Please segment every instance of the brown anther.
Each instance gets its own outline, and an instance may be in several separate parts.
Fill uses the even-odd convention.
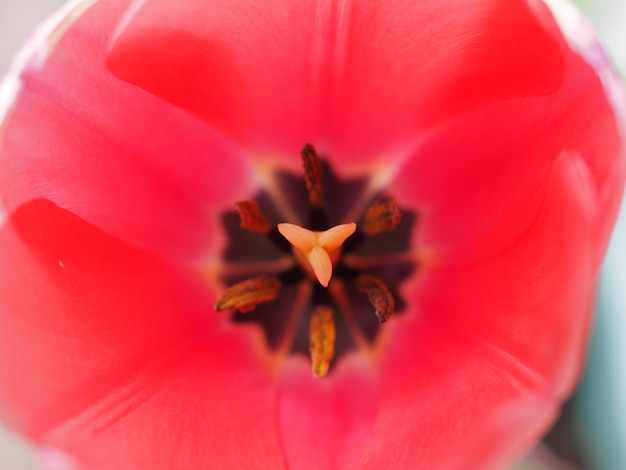
[[[253,310],[258,304],[274,300],[278,295],[281,284],[279,280],[275,278],[266,276],[260,276],[258,277],[243,281],[232,286],[227,289],[218,300],[214,310],[218,311],[236,309],[245,313]]]
[[[387,194],[381,196],[368,208],[363,225],[359,228],[367,235],[372,235],[393,229],[400,223],[402,216],[397,203],[393,196]]]
[[[322,174],[321,164],[313,145],[306,143],[301,151],[301,154],[305,176],[305,182],[311,205],[315,207],[323,207],[323,197]]]
[[[257,202],[253,200],[244,200],[235,202],[235,207],[240,217],[241,222],[240,223],[242,228],[254,232],[264,234],[268,234],[272,227],[269,222],[263,214]]]
[[[380,323],[386,322],[392,314],[395,307],[395,301],[388,288],[382,279],[369,275],[363,274],[356,279],[355,284],[358,291],[368,295],[369,302],[374,306],[376,315]]]
[[[334,357],[335,335],[336,337],[335,325],[333,317],[333,311],[329,308],[325,306],[317,306],[313,312],[310,321],[309,327],[310,345],[309,350],[312,363],[312,372],[315,377],[322,377],[326,375],[329,369],[330,363]]]

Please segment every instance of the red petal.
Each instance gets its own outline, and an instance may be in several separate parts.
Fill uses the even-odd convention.
[[[444,126],[419,145],[407,162],[395,168],[396,177],[390,183],[401,204],[417,205],[420,217],[415,245],[425,251],[453,251],[457,263],[478,262],[509,247],[527,230],[544,201],[548,178],[556,161],[565,152],[577,160],[586,176],[582,179],[580,191],[591,198],[590,202],[600,219],[591,224],[597,244],[596,250],[598,265],[606,248],[624,178],[623,140],[611,97],[606,95],[600,77],[580,57],[570,52],[563,57],[569,71],[557,93],[547,96],[499,103],[466,115]]]
[[[295,158],[303,142],[314,142],[318,149],[334,158],[339,165],[389,157],[415,139],[418,133],[458,114],[492,102],[513,97],[543,95],[555,90],[563,76],[561,50],[540,27],[524,1],[465,0],[451,7],[448,1],[315,2],[295,0],[241,1],[217,0],[208,4],[201,0],[148,0],[131,19],[115,42],[108,62],[115,74],[193,113],[221,129],[248,148],[282,153]]]
[[[20,75],[21,88],[6,122],[0,156],[0,188],[8,211],[29,200],[40,197],[48,199],[127,241],[166,256],[197,256],[200,250],[215,249],[210,243],[214,230],[207,215],[207,208],[232,204],[233,200],[251,192],[251,169],[244,156],[227,141],[206,125],[138,88],[119,81],[104,66],[105,47],[127,1],[98,2],[76,22],[54,48],[42,65],[34,60],[51,44],[42,43]]]
[[[593,287],[617,205],[624,175],[623,160],[612,161],[616,164],[601,186],[589,161],[564,151],[552,165],[545,177],[550,183],[537,195],[537,185],[530,185],[502,217],[492,221],[490,228],[477,236],[470,225],[469,243],[442,245],[422,266],[422,282],[405,286],[406,294],[418,308],[406,318],[397,318],[385,332],[381,354],[381,382],[388,384],[381,397],[379,429],[371,441],[375,444],[367,461],[383,467],[395,456],[396,465],[418,461],[428,468],[501,468],[509,456],[525,450],[547,427],[579,374],[587,338],[593,298]],[[397,438],[383,446],[376,445],[393,431]],[[426,216],[420,222],[428,226],[430,217]],[[402,447],[396,442],[412,442]],[[451,442],[456,452],[449,453]],[[409,413],[414,419],[407,423]]]
[[[433,325],[438,320],[423,317],[399,320],[389,335],[389,347],[381,364],[380,383],[385,384],[381,389],[376,427],[360,460],[364,468],[417,468],[442,469],[472,468],[491,469],[505,468],[512,458],[527,450],[537,439],[554,418],[560,403],[541,378],[486,342],[471,338],[471,334]],[[434,316],[442,312],[432,312]]]
[[[208,461],[220,468],[244,467],[251,454],[238,452],[241,444],[272,468],[280,468],[283,462],[272,415],[266,411],[272,407],[274,386],[257,350],[260,337],[240,331],[235,334],[220,322],[212,307],[215,297],[208,293],[198,276],[140,252],[116,240],[47,201],[34,201],[17,210],[0,232],[0,342],[3,352],[0,356],[0,413],[9,423],[38,440],[68,451],[87,469],[202,468]]]
[[[293,359],[286,367],[284,376],[278,392],[278,419],[285,456],[289,468],[308,469],[334,469],[355,468],[359,458],[370,443],[378,409],[376,378],[371,369],[362,359],[355,355],[342,361],[331,374],[323,379],[315,379],[311,372],[311,365],[309,359],[299,358]]]
[[[548,427],[579,374],[588,334],[594,284],[620,200],[625,174],[623,138],[614,112],[623,113],[624,103],[613,100],[596,72],[577,55],[568,52],[563,59],[567,74],[558,94],[493,105],[448,124],[423,144],[406,164],[400,167],[392,186],[400,202],[418,204],[419,220],[415,242],[421,257],[421,277],[402,289],[416,309],[386,326],[381,341],[379,381],[388,385],[381,392],[377,426],[362,462],[371,467],[411,468],[415,461],[427,468],[502,468],[510,457],[527,449]]]
[[[510,457],[524,451],[551,422],[579,371],[588,330],[595,274],[595,241],[588,195],[582,190],[577,160],[564,156],[553,168],[548,196],[531,229],[510,249],[477,263],[457,265],[444,254],[431,266],[424,267],[423,281],[413,288],[412,303],[420,308],[392,322],[384,332],[380,354],[380,382],[388,385],[381,390],[378,426],[364,461],[371,466],[384,468],[394,461],[396,468],[410,468],[411,462],[418,462],[426,468],[500,468]]]

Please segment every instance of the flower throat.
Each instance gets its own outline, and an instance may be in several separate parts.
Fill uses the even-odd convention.
[[[228,235],[228,245],[223,254],[223,270],[221,281],[228,287],[218,300],[215,309],[219,311],[233,311],[232,320],[236,322],[256,322],[263,328],[269,349],[280,353],[304,353],[310,356],[314,376],[321,377],[327,374],[333,361],[348,352],[357,349],[365,352],[373,347],[380,325],[405,308],[399,293],[399,285],[417,268],[411,256],[410,235],[417,218],[413,213],[399,208],[393,196],[387,192],[368,197],[368,178],[339,180],[329,165],[319,158],[313,146],[306,143],[301,152],[304,177],[280,171],[275,174],[277,186],[292,212],[301,216],[302,220],[287,222],[274,198],[264,191],[249,199],[236,202],[234,211],[223,214],[222,220]],[[355,222],[345,219],[356,213]]]

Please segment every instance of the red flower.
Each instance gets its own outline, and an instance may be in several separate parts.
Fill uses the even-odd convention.
[[[624,98],[597,44],[585,28],[563,35],[547,6],[535,0],[425,0],[319,2],[298,0],[148,0],[129,5],[129,0],[76,3],[54,29],[45,30],[2,90],[13,93],[0,131],[0,195],[5,219],[0,232],[0,414],[7,423],[39,444],[46,458],[62,453],[70,464],[87,469],[300,468],[401,468],[448,469],[499,468],[528,448],[552,421],[579,373],[593,299],[593,287],[616,213],[624,179]],[[347,208],[348,190],[359,178],[362,197],[391,192],[409,221],[403,244],[381,243],[412,266],[412,276],[386,272],[398,285],[387,284],[405,310],[385,323],[368,346],[345,349],[333,362],[328,377],[315,379],[307,356],[271,346],[267,331],[278,326],[235,322],[212,308],[224,288],[233,236],[224,224],[234,201],[269,195],[276,205],[288,208],[292,194],[276,172],[299,173],[299,151],[306,142],[314,144],[340,182],[326,205]],[[296,223],[301,215],[295,206],[282,221]],[[284,309],[278,299],[267,308]]]

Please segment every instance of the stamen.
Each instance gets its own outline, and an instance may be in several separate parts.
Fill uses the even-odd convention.
[[[356,223],[343,224],[333,227],[323,232],[317,232],[309,230],[293,224],[286,223],[282,223],[277,226],[280,233],[297,249],[301,252],[308,262],[320,284],[327,288],[332,276],[332,256],[338,250],[348,237],[352,235],[356,229]]]
[[[318,208],[323,206],[323,197],[322,174],[321,164],[314,147],[310,144],[306,143],[301,151],[301,155],[305,174],[305,182],[307,190],[309,194],[309,198],[311,205]]]
[[[252,311],[258,304],[274,300],[278,295],[281,284],[279,280],[275,278],[266,276],[259,276],[236,284],[227,289],[218,300],[214,310],[220,311],[236,309],[244,313]]]
[[[333,311],[329,308],[325,306],[317,306],[311,317],[309,327],[310,346],[309,350],[312,363],[312,372],[315,377],[322,377],[326,375],[329,369],[330,363],[334,356],[335,336],[336,336],[335,325],[333,317]]]
[[[395,228],[400,223],[402,216],[394,196],[388,195],[382,195],[368,208],[363,225],[359,228],[367,235],[372,235]]]
[[[250,231],[263,234],[267,234],[271,231],[271,226],[267,218],[263,215],[257,202],[253,200],[244,200],[235,202],[235,207],[241,219],[241,227]]]
[[[355,284],[358,291],[368,295],[369,302],[375,307],[375,312],[380,323],[386,322],[392,314],[395,307],[395,301],[388,288],[382,279],[369,275],[363,274],[356,279]]]

